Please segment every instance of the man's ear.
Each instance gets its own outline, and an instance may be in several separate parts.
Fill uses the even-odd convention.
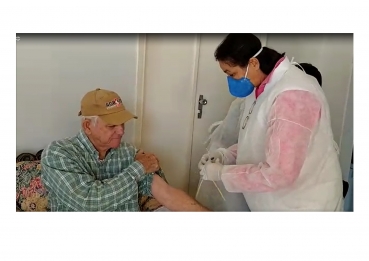
[[[89,135],[91,134],[91,129],[92,125],[90,120],[84,120],[82,123],[82,127],[85,133]]]

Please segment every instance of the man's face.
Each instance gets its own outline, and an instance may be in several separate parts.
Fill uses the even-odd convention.
[[[84,122],[84,126],[86,133],[94,144],[97,149],[102,149],[102,150],[106,149],[115,148],[119,147],[122,137],[124,134],[124,124],[120,125],[112,125],[105,123],[102,119],[98,118],[95,126],[92,121]]]

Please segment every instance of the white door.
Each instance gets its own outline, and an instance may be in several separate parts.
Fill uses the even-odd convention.
[[[192,141],[191,160],[189,188],[189,193],[191,196],[195,196],[199,178],[199,171],[197,166],[201,157],[206,151],[204,143],[208,136],[208,129],[211,124],[217,121],[223,120],[226,115],[231,104],[235,97],[231,96],[229,92],[226,77],[227,76],[220,68],[218,62],[215,61],[214,53],[218,45],[220,44],[227,34],[218,34],[214,35],[208,34],[202,34],[200,38],[200,51],[197,76],[196,93],[196,98],[193,135]],[[206,98],[207,104],[203,106],[201,118],[198,118],[198,102],[201,94],[205,100]],[[266,39],[266,35],[257,35],[265,46]]]
[[[193,110],[195,98],[196,77],[199,44],[198,35],[192,34],[148,34],[145,41],[144,59],[142,59],[143,69],[143,90],[139,91],[138,101],[142,100],[142,114],[137,121],[142,121],[141,128],[141,140],[136,142],[136,146],[140,146],[143,149],[155,153],[158,157],[169,184],[184,191],[188,192],[188,176],[190,163],[192,132],[193,134]]]

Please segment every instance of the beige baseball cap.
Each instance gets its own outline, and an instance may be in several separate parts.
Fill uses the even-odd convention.
[[[82,98],[81,103],[81,109],[78,116],[98,116],[104,121],[109,124],[114,125],[120,125],[134,118],[137,119],[137,117],[127,110],[125,108],[119,95],[115,92],[98,88],[98,89],[89,92]]]

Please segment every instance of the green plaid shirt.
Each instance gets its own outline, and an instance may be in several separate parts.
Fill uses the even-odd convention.
[[[140,211],[138,200],[139,195],[143,195],[152,196],[151,191],[152,175],[145,174],[144,168],[142,164],[135,160],[136,151],[135,147],[126,143],[122,142],[119,148],[111,149],[104,160],[98,160],[99,155],[97,151],[84,133],[82,130],[78,135],[74,137],[52,142],[43,152],[41,160],[42,168],[41,178],[49,194],[49,206],[52,211]]]

